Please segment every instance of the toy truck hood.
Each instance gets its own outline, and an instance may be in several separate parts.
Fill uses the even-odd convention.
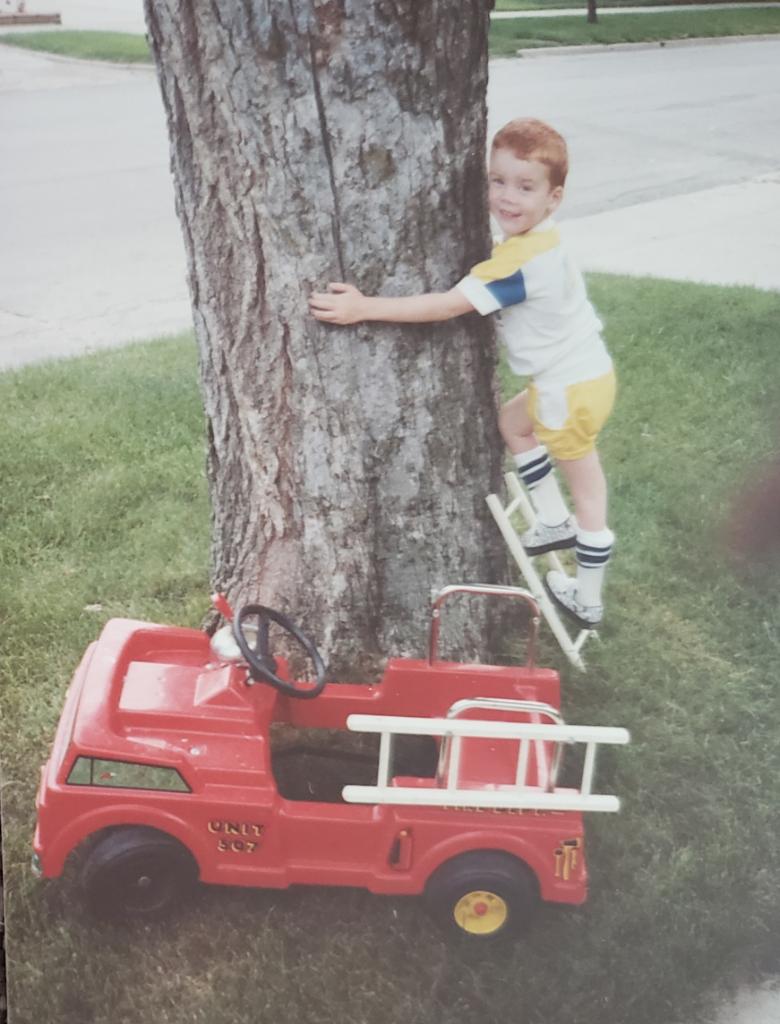
[[[302,728],[346,728],[346,718],[353,713],[442,716],[456,700],[483,695],[537,699],[560,707],[558,675],[551,670],[390,659],[380,685],[329,684],[315,701],[290,700],[268,686],[246,686],[246,667],[217,660],[211,650],[209,637],[202,631],[115,618],[106,624],[97,642],[90,647],[72,683],[55,742],[55,752],[49,763],[50,780],[63,782],[77,755],[177,768],[192,789],[211,783],[257,787],[271,780],[269,742],[271,722],[277,719]]]
[[[91,646],[71,686],[54,750],[70,763],[78,755],[178,767],[192,785],[193,774],[205,772],[204,780],[217,781],[228,771],[234,781],[257,781],[257,773],[268,771],[266,740],[276,694],[270,688],[244,687],[245,669],[213,660],[207,634],[197,630],[163,626],[126,619],[112,619],[106,624],[97,642]]]

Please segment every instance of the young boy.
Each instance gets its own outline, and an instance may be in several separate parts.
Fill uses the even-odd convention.
[[[501,407],[498,425],[537,513],[537,523],[520,537],[526,551],[532,555],[575,546],[577,578],[555,571],[547,573],[546,584],[553,599],[583,627],[596,627],[603,617],[602,584],[614,537],[607,525],[607,486],[594,442],[614,403],[615,380],[611,361],[601,336],[602,325],[587,298],[582,277],[562,247],[551,216],[561,203],[568,167],[567,147],[562,137],[549,126],[535,119],[515,119],[498,132],[492,143],[489,165],[489,209],[503,234],[488,260],[479,264],[450,291],[403,297],[368,297],[347,283],[329,284],[329,293],[314,293],[309,306],[316,319],[339,325],[363,321],[420,322],[443,321],[477,310],[482,316],[502,310],[500,330],[512,372],[532,378],[527,388]],[[576,522],[570,517],[549,458],[553,456],[567,482],[573,500]]]

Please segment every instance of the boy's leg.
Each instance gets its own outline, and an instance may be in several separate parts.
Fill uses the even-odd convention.
[[[597,625],[603,615],[602,590],[606,566],[611,553],[614,536],[607,526],[607,486],[597,451],[594,449],[582,458],[574,460],[558,460],[572,494],[578,526],[576,538],[577,579],[570,579],[561,573],[552,572],[547,575],[548,587],[558,603],[571,612],[584,627]]]
[[[528,491],[538,518],[537,526],[522,534],[521,542],[528,553],[532,555],[575,545],[574,530],[546,447],[540,443],[534,432],[534,423],[528,408],[528,391],[524,391],[504,405],[499,412],[499,429],[516,465],[518,473]]]
[[[595,448],[579,459],[557,459],[557,463],[566,480],[573,500],[576,519],[579,527],[588,531],[601,531],[607,526],[607,484],[598,453]]]

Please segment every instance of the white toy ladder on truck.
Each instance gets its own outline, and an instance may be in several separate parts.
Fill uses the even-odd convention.
[[[615,812],[620,808],[618,796],[593,793],[596,753],[599,744],[627,744],[631,736],[623,728],[567,726],[556,709],[542,702],[510,699],[475,698],[454,703],[445,718],[430,718],[353,714],[346,719],[349,730],[380,734],[380,747],[376,786],[346,785],[342,795],[346,802],[467,808],[561,811],[565,810]],[[441,738],[439,765],[436,778],[424,779],[392,778],[392,739],[399,734]],[[557,787],[563,744],[586,744],[579,787]],[[460,719],[462,713],[472,710],[501,713],[505,717]],[[506,721],[506,713],[520,713],[526,721]]]
[[[529,527],[533,527],[536,517],[530,501],[515,472],[506,474],[505,479],[512,500],[505,508],[497,495],[491,494],[486,499],[489,507],[530,591],[538,603],[541,611],[562,650],[571,663],[582,671],[585,667],[580,651],[590,636],[598,637],[597,630],[582,628],[575,638],[571,637],[547,591],[531,557],[525,550],[510,519],[517,511],[521,512]],[[545,555],[551,567],[561,572],[565,571],[556,553],[550,552]]]

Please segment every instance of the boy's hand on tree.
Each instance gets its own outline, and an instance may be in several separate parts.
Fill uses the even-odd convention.
[[[364,308],[365,297],[355,286],[340,282],[328,284],[328,293],[313,293],[309,300],[310,311],[314,317],[321,321],[341,325],[346,325],[359,322],[365,318]]]

